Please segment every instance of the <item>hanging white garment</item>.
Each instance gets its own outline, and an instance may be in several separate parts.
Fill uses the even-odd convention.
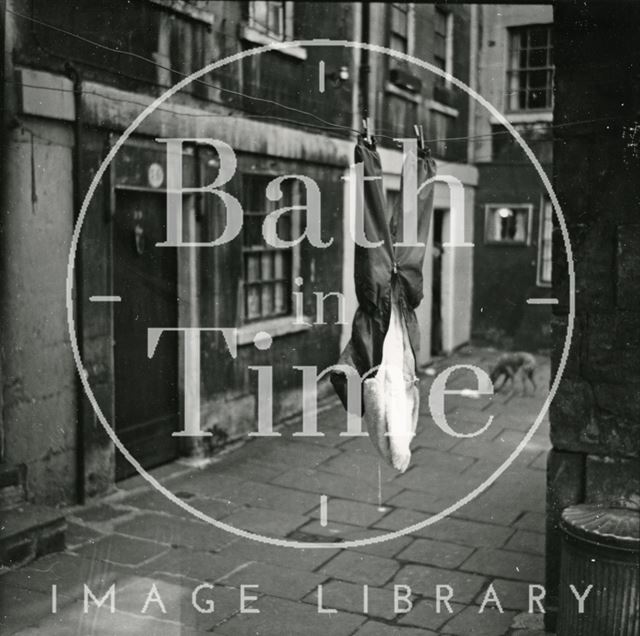
[[[382,361],[375,377],[364,380],[363,396],[365,412],[364,419],[371,439],[383,457],[398,471],[405,472],[409,465],[411,457],[410,445],[416,429],[419,411],[419,391],[417,385],[418,380],[415,375],[415,361],[405,322],[402,317],[396,300],[392,295],[391,310],[389,327],[383,343]]]

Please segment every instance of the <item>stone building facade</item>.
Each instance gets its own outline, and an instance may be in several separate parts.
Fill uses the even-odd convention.
[[[475,214],[473,333],[475,339],[506,349],[545,350],[550,349],[551,313],[548,306],[527,304],[527,298],[547,298],[551,292],[551,251],[552,205],[545,188],[530,160],[505,127],[485,110],[478,108],[475,112],[475,138],[470,141],[479,175]],[[527,143],[547,174],[551,174],[552,163],[553,81],[554,51],[553,10],[551,5],[490,4],[481,6],[483,30],[479,49],[478,80],[480,93],[499,109]]]
[[[636,139],[639,113],[638,72],[640,57],[637,26],[640,22],[640,7],[635,3],[616,3],[614,11],[608,2],[586,4],[559,3],[554,8],[556,79],[554,162],[553,181],[571,240],[575,273],[575,319],[568,303],[570,284],[566,267],[566,254],[558,226],[554,230],[554,266],[553,295],[561,301],[553,308],[553,366],[558,369],[569,324],[573,328],[567,363],[550,411],[552,449],[548,459],[547,534],[547,625],[553,629],[558,598],[560,544],[559,515],[566,506],[584,502],[637,508],[640,504],[640,368],[638,364],[640,287],[638,255],[640,251],[640,229],[637,212],[640,199],[640,185],[636,176],[640,159]]]
[[[205,74],[163,103],[134,130],[98,180],[79,233],[72,271],[67,268],[74,227],[88,189],[102,163],[132,121],[165,90],[208,63],[269,43],[308,38],[360,40],[364,31],[370,42],[422,57],[470,82],[472,13],[466,6],[436,12],[433,6],[406,3],[393,17],[387,4],[371,4],[368,17],[359,3],[226,2],[220,3],[154,0],[132,3],[121,0],[75,4],[34,0],[27,4],[7,0],[3,57],[5,82],[2,245],[2,471],[30,502],[54,505],[76,503],[105,493],[134,470],[117,452],[78,380],[66,318],[73,314],[78,350],[97,406],[141,465],[149,468],[183,456],[199,459],[256,429],[258,401],[256,366],[273,364],[273,418],[276,423],[301,411],[299,364],[327,367],[336,361],[353,311],[352,248],[346,239],[348,191],[345,180],[365,102],[379,132],[388,197],[398,191],[402,156],[392,137],[414,136],[413,124],[419,122],[433,139],[468,135],[468,100],[424,71],[383,64],[370,55],[367,88],[362,92],[361,50],[342,47],[295,46],[247,57]],[[237,152],[237,169],[223,189],[241,202],[245,213],[243,232],[222,247],[156,248],[167,234],[167,142],[167,138],[187,138],[181,156],[183,187],[198,188],[215,180],[222,158],[202,137],[223,140]],[[321,251],[306,244],[282,252],[266,250],[255,223],[278,206],[266,197],[267,183],[283,173],[313,177],[322,192],[322,240],[334,239],[331,246]],[[442,338],[444,349],[452,349],[470,338],[470,251],[443,264],[442,313],[450,326]],[[219,198],[193,190],[183,200],[183,241],[205,243],[221,236],[225,209]],[[199,401],[186,399],[194,352],[184,333],[165,332],[149,351],[148,328],[237,327],[239,352],[232,358],[220,333],[202,333]],[[465,184],[468,210],[472,210],[477,172],[467,161],[466,146],[432,145],[437,160]],[[195,440],[170,434],[182,430],[195,402],[207,437]],[[317,296],[338,291],[345,295],[344,322],[333,299],[326,299],[324,321],[317,320]],[[300,185],[284,184],[282,197],[290,204],[300,204],[304,193]],[[423,363],[430,355],[431,304],[422,307],[426,335]],[[437,184],[436,201],[445,219],[450,198],[446,184]],[[253,345],[258,332],[268,332],[274,341],[267,352]],[[67,308],[65,280],[71,271],[74,294]],[[473,235],[473,214],[465,216],[464,236]],[[301,228],[293,221],[281,231],[294,237]],[[405,119],[396,119],[403,103]]]

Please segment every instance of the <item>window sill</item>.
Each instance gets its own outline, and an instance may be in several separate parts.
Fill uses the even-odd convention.
[[[286,43],[261,32],[250,26],[245,24],[240,26],[240,38],[253,44],[265,45],[274,44],[282,44]],[[282,54],[302,60],[307,60],[307,52],[305,48],[298,46],[291,46],[286,48],[274,48],[274,50]]]
[[[209,11],[198,8],[188,3],[184,0],[150,0],[150,2],[177,14],[186,16],[191,19],[205,23],[211,26],[215,23],[214,15]]]
[[[417,104],[421,104],[421,96],[417,94],[411,92],[398,87],[391,82],[387,82],[385,86],[385,92],[402,98]]]
[[[459,110],[446,105],[434,100],[429,100],[427,103],[429,109],[455,118],[459,117]]]
[[[485,246],[498,247],[527,247],[531,244],[526,241],[516,241],[504,240],[500,241],[492,240],[486,240],[485,238],[484,244]]]
[[[303,316],[304,324],[299,324],[294,322],[295,316],[284,316],[253,323],[249,323],[238,328],[237,340],[238,346],[252,344],[256,335],[262,331],[269,333],[273,338],[309,330],[313,326],[312,321],[309,317]]]
[[[511,124],[547,122],[552,123],[553,121],[553,112],[549,110],[541,110],[539,111],[526,111],[505,113],[504,116]],[[502,123],[498,119],[491,115],[491,123],[496,124]]]

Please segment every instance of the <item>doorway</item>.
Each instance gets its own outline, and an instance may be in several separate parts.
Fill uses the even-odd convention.
[[[442,272],[443,250],[443,223],[446,210],[439,208],[434,208],[433,215],[433,236],[432,259],[431,313],[431,356],[438,356],[442,354],[444,349],[443,344],[442,293]]]
[[[122,443],[145,469],[176,459],[178,452],[176,440],[171,434],[179,428],[178,343],[177,332],[164,332],[152,358],[147,357],[147,329],[151,327],[176,327],[178,322],[177,279],[177,256],[175,248],[156,247],[156,243],[164,241],[166,236],[166,196],[163,192],[117,189],[116,194],[113,246],[113,291],[122,298],[114,307],[115,430]],[[136,471],[121,454],[116,455],[116,481],[129,476]]]

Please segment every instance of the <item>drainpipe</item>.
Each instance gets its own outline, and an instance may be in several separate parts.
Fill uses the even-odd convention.
[[[473,90],[477,91],[478,85],[478,77],[479,51],[481,43],[479,41],[479,26],[481,17],[480,12],[482,9],[473,3],[470,8],[470,62],[469,85]],[[468,96],[469,111],[468,126],[469,135],[467,151],[467,163],[476,163],[476,146],[474,137],[476,133],[476,100]]]
[[[0,102],[2,106],[2,113],[0,113],[0,156],[7,157],[7,150],[5,146],[9,137],[6,132],[7,106],[5,95],[6,90],[5,77],[6,15],[6,0],[0,0]],[[3,401],[4,383],[2,371],[2,355],[0,355],[0,463],[4,461],[5,450],[4,433],[4,406]],[[1,297],[5,298],[4,279],[4,262],[0,259],[0,291]],[[6,184],[0,193],[0,210],[9,209],[5,206]],[[0,167],[0,183],[7,184],[6,166]],[[0,234],[3,238],[0,248],[4,252],[5,233],[2,227],[4,219],[0,218]],[[0,311],[0,325],[2,325],[4,317]]]
[[[370,70],[369,60],[370,58],[368,49],[364,48],[361,50],[360,67],[360,83],[361,105],[362,118],[367,118],[369,115],[369,80]],[[361,4],[361,42],[365,44],[369,44],[370,34],[370,4],[364,0]]]
[[[73,81],[74,108],[75,112],[73,157],[72,164],[72,191],[74,228],[79,216],[82,200],[80,172],[82,164],[83,126],[84,128],[82,101],[82,77],[77,68],[69,62],[66,62],[64,68],[66,75]],[[83,504],[86,498],[85,479],[85,448],[84,419],[85,411],[84,388],[78,374],[76,382],[77,416],[76,441],[77,445],[76,460],[76,494],[78,503]],[[77,337],[77,343],[80,359],[84,360],[83,290],[83,283],[82,250],[81,245],[75,255],[74,283],[75,293],[75,326]]]

